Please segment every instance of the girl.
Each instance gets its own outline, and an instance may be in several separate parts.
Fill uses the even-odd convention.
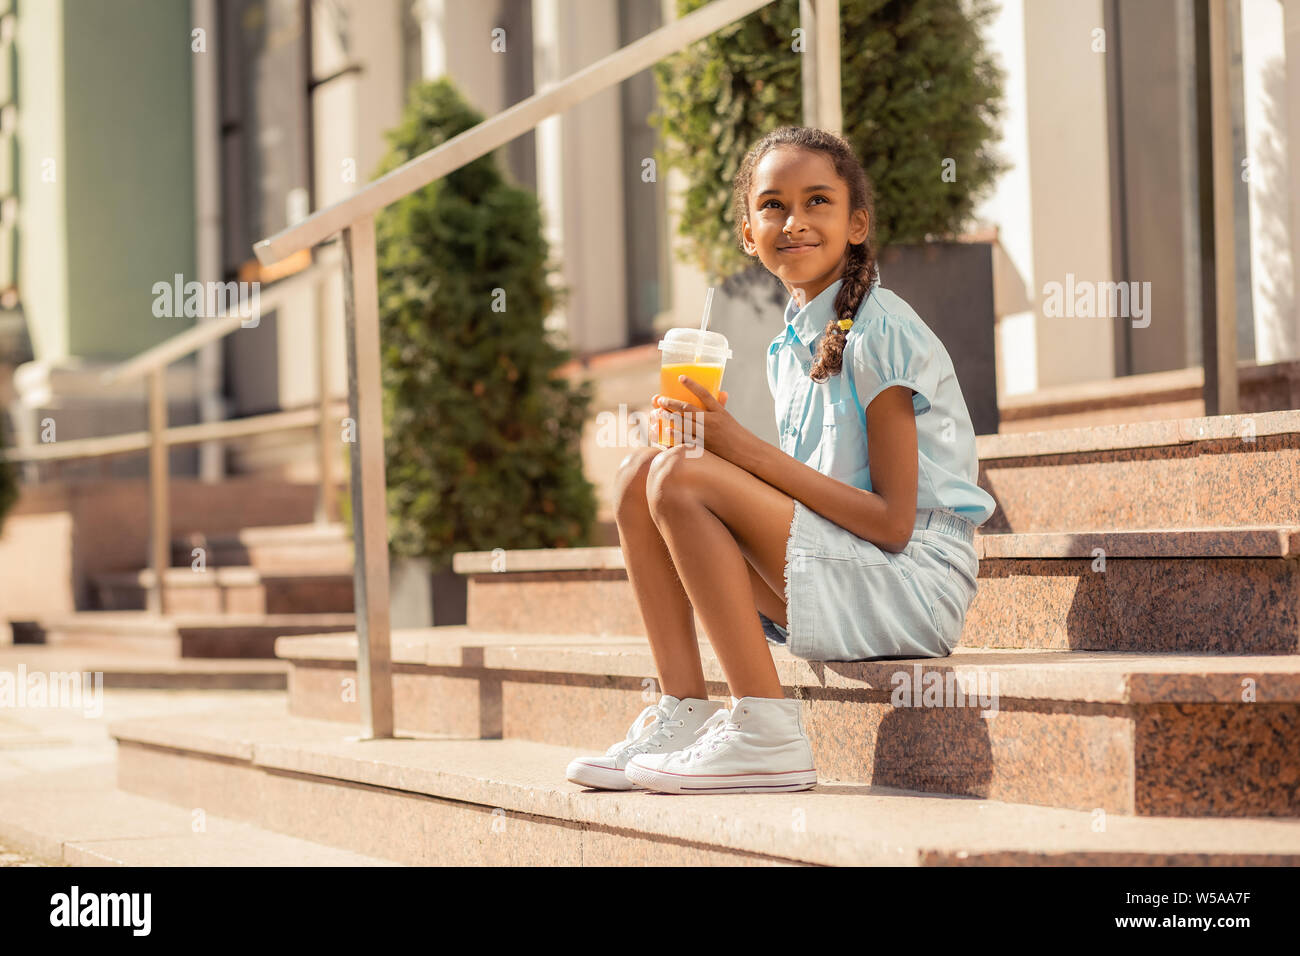
[[[740,245],[779,278],[789,293],[784,329],[769,345],[766,377],[776,405],[779,449],[742,427],[697,381],[681,378],[703,407],[681,420],[692,406],[655,395],[657,421],[678,436],[674,448],[638,448],[626,457],[618,474],[616,514],[627,572],[639,604],[664,693],[603,756],[574,760],[567,779],[590,787],[675,792],[770,792],[809,789],[818,781],[798,699],[786,699],[765,640],[786,645],[793,656],[816,662],[946,656],[957,646],[979,572],[973,531],[991,516],[996,503],[979,485],[973,428],[949,355],[934,333],[899,296],[879,286],[873,238],[875,216],[872,186],[846,140],[815,128],[783,127],[764,136],[745,157],[734,185],[734,215]],[[731,689],[731,707],[709,700],[693,623],[698,613]]]

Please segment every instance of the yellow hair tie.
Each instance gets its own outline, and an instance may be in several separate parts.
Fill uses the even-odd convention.
[[[848,330],[853,324],[854,320],[850,319],[842,319],[838,321],[839,327],[844,330]]]

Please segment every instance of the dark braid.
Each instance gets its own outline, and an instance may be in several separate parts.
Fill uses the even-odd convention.
[[[843,137],[819,128],[787,126],[773,130],[762,137],[746,155],[738,171],[733,188],[733,214],[737,238],[743,243],[743,220],[750,214],[749,197],[754,171],[762,157],[777,147],[795,147],[823,153],[832,163],[837,174],[849,188],[850,213],[859,209],[867,210],[870,222],[867,238],[860,244],[848,243],[845,265],[840,277],[843,281],[833,304],[833,317],[827,324],[809,373],[810,377],[819,383],[840,372],[847,332],[838,326],[839,319],[854,319],[865,297],[878,279],[875,244],[876,222],[873,187],[852,147]]]
[[[874,257],[869,254],[866,243],[849,245],[848,256],[842,276],[843,281],[836,295],[833,305],[833,317],[828,321],[809,375],[815,382],[823,382],[831,375],[838,374],[842,364],[842,354],[847,338],[847,330],[840,328],[838,322],[842,319],[854,320],[860,306],[871,287],[877,280]]]

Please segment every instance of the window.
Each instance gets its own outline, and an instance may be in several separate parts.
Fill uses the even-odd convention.
[[[259,267],[252,251],[253,243],[304,218],[312,209],[309,0],[220,0],[221,112],[223,237],[223,266],[227,278],[267,281],[310,264],[309,249],[271,274]]]

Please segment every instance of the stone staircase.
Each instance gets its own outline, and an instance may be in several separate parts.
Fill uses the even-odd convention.
[[[109,653],[132,652],[157,658],[274,658],[274,640],[288,634],[315,634],[354,630],[352,544],[343,525],[253,526],[225,534],[191,533],[172,542],[173,566],[164,572],[165,615],[155,616],[144,611],[154,575],[150,569],[92,575],[92,590],[99,609],[46,618],[38,623],[47,645]],[[198,549],[202,550],[202,562],[196,566]]]
[[[653,664],[618,548],[522,551],[460,554],[455,569],[469,577],[468,625],[394,633],[394,694],[399,740],[358,741],[355,634],[283,636],[274,647],[290,667],[288,699],[180,718],[115,722],[120,789],[365,856],[405,863],[726,864],[1300,864],[1300,527],[1300,412],[1276,412],[979,437],[982,479],[1000,507],[978,538],[980,587],[957,652],[944,660],[811,663],[772,649],[785,694],[801,700],[821,783],[805,793],[695,797],[590,791],[563,780],[567,760],[619,740],[636,712],[659,697]],[[711,695],[728,692],[712,648],[702,639],[701,654]],[[924,706],[897,706],[903,686]]]

